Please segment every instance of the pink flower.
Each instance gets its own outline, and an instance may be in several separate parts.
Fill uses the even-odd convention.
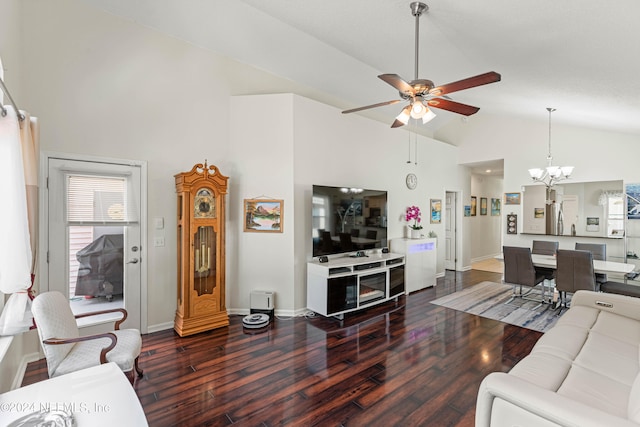
[[[420,225],[421,219],[421,212],[419,207],[415,206],[411,206],[406,209],[405,216],[405,220],[408,222],[413,220],[413,224],[409,226],[414,229],[420,229],[423,227]]]

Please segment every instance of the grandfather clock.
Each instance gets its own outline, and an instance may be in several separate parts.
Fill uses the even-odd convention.
[[[181,337],[229,325],[229,320],[225,305],[225,199],[228,177],[222,175],[214,165],[207,165],[206,159],[204,164],[196,164],[190,171],[175,175],[177,198],[177,208],[178,302],[174,324],[174,328]]]

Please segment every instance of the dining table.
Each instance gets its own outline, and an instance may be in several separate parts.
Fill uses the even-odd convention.
[[[594,270],[595,273],[608,274],[622,274],[622,275],[630,273],[634,270],[635,266],[634,264],[610,261],[598,260],[593,260]],[[532,262],[535,267],[555,269],[557,268],[557,260],[555,256],[551,255],[531,254]],[[502,261],[504,260],[502,253],[495,257],[495,258]]]

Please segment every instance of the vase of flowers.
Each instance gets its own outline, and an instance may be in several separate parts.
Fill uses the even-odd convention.
[[[419,207],[415,206],[411,206],[406,209],[405,216],[405,220],[410,223],[408,226],[410,237],[415,239],[420,238],[421,234],[422,227],[421,222],[421,212]]]

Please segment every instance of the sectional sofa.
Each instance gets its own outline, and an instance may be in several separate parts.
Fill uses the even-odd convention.
[[[513,367],[509,373],[497,372],[489,374],[481,384],[477,398],[476,417],[476,427],[519,426],[523,427],[570,426],[590,427],[615,426],[640,426],[640,298],[587,291],[577,291],[572,299],[571,306],[555,325],[540,338],[530,353]]]

